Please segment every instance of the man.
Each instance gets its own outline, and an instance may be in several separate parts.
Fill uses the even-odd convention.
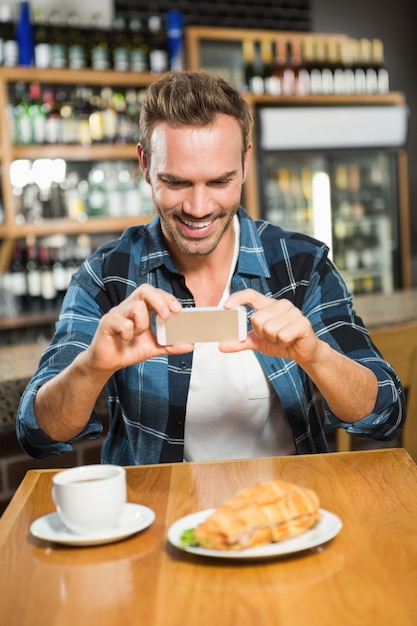
[[[404,393],[394,370],[381,358],[352,307],[351,298],[339,273],[328,259],[326,246],[306,236],[288,232],[262,221],[253,222],[239,203],[251,153],[252,115],[244,99],[223,80],[201,71],[168,73],[150,86],[140,116],[141,139],[137,151],[145,179],[151,186],[157,216],[149,226],[130,227],[118,240],[107,243],[87,260],[69,287],[51,346],[44,352],[38,370],[25,391],[20,404],[17,426],[18,439],[30,455],[40,457],[67,452],[79,437],[97,437],[103,429],[94,412],[95,401],[105,385],[110,413],[109,431],[102,447],[102,461],[127,465],[188,460],[200,460],[327,451],[325,431],[343,427],[356,434],[390,440],[400,431],[404,418]],[[248,312],[249,332],[246,340],[234,343],[158,346],[154,330],[155,313],[166,319],[185,306],[221,306],[229,309],[244,304]],[[314,389],[323,397],[324,427],[314,402]]]

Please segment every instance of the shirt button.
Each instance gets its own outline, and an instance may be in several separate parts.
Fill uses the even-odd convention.
[[[181,362],[181,365],[180,366],[182,370],[183,370],[187,369],[188,365],[187,362]]]
[[[177,426],[182,426],[183,424],[183,420],[179,419],[177,419],[175,423],[176,423]]]

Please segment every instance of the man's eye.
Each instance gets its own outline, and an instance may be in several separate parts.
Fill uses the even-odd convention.
[[[212,184],[216,186],[225,186],[229,184],[231,182],[230,179],[220,179],[222,180],[218,180],[212,181]]]
[[[187,184],[186,183],[185,181],[177,180],[168,180],[164,181],[166,185],[172,188],[178,188],[182,187]]]

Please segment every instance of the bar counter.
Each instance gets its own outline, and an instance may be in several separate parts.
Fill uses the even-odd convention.
[[[302,625],[317,626],[415,626],[417,620],[417,467],[403,448],[206,463],[181,463],[127,468],[128,500],[152,508],[156,517],[150,526],[123,540],[105,545],[75,547],[36,538],[30,532],[31,522],[54,511],[51,495],[52,470],[32,470],[28,472],[0,521],[0,623],[9,626],[132,626],[142,624],[148,626],[298,626]],[[322,508],[338,516],[343,525],[338,534],[318,547],[280,557],[241,560],[192,555],[173,546],[166,540],[169,527],[183,516],[216,506],[245,486],[273,478],[279,478],[312,488],[317,492]]]

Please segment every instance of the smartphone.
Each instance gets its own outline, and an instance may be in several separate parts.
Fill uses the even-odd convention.
[[[229,310],[218,307],[208,307],[184,308],[180,313],[173,313],[165,320],[156,315],[156,324],[157,340],[160,345],[170,345],[184,343],[217,342],[232,341],[243,341],[247,335],[247,315],[245,307],[240,306]]]

